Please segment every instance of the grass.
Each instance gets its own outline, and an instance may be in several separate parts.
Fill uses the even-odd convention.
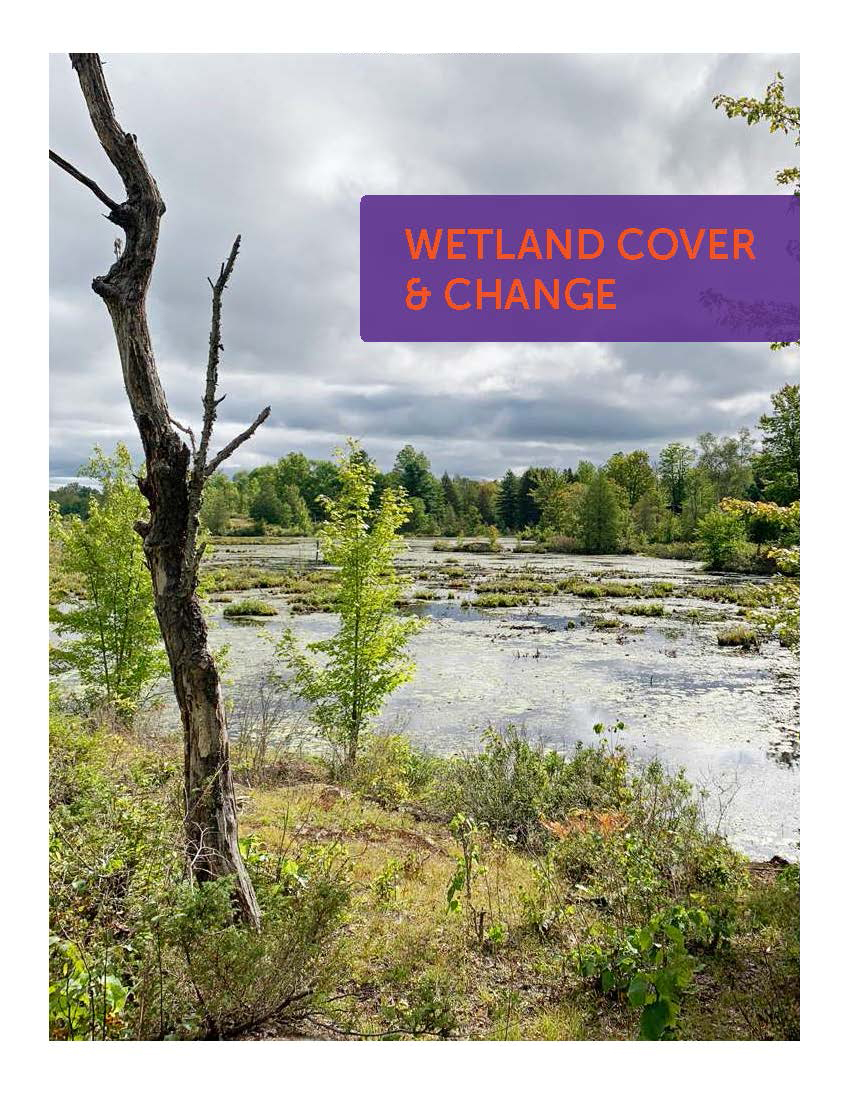
[[[553,594],[556,590],[556,585],[535,576],[523,575],[502,575],[476,584],[476,593],[500,593],[542,595]]]
[[[717,641],[720,647],[736,647],[748,650],[757,648],[759,643],[758,633],[749,626],[739,624],[718,632]]]
[[[617,613],[621,615],[626,615],[652,617],[662,617],[666,614],[663,604],[657,603],[636,603],[617,607]]]
[[[250,598],[228,605],[223,612],[224,617],[273,616],[278,614],[277,608],[267,602],[254,598]]]
[[[772,606],[776,593],[776,583],[768,583],[731,585],[725,584],[692,586],[686,589],[684,594],[691,598],[712,602],[734,604],[742,608],[749,609]]]
[[[508,608],[532,605],[536,605],[540,602],[536,597],[522,595],[518,593],[506,592],[486,592],[470,600],[464,600],[461,605],[482,608]]]
[[[660,582],[643,583],[598,580],[590,582],[578,577],[568,577],[558,583],[558,590],[582,598],[657,598],[671,595],[677,587],[671,582]]]

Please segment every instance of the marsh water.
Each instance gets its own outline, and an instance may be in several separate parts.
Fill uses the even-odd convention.
[[[412,540],[399,562],[417,596],[409,611],[425,617],[425,626],[409,645],[416,662],[416,677],[390,697],[380,720],[383,728],[406,732],[414,743],[439,754],[476,749],[486,728],[516,725],[530,738],[559,749],[595,741],[594,725],[625,724],[614,738],[639,760],[658,756],[667,766],[684,768],[696,787],[704,790],[707,818],[717,820],[733,844],[755,859],[799,854],[798,659],[772,641],[751,652],[717,645],[718,630],[741,621],[737,606],[695,599],[688,590],[723,577],[707,578],[699,563],[637,556],[543,555],[505,552],[494,554],[434,551],[433,540]],[[273,657],[273,639],[289,626],[305,642],[331,635],[337,618],[329,613],[291,614],[287,597],[272,590],[255,593],[278,608],[278,616],[261,620],[224,618],[225,603],[210,604],[211,644],[229,646],[230,691],[246,690]],[[562,592],[540,596],[538,605],[483,609],[463,605],[481,580],[510,576],[512,570],[541,579],[575,576],[590,580],[663,581],[675,586],[663,599],[664,617],[630,614],[631,601],[613,597],[584,598]],[[281,544],[215,546],[211,565],[316,568],[316,540],[304,539]],[[461,578],[448,586],[447,561]]]

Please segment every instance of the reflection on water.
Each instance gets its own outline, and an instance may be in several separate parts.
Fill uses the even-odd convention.
[[[433,600],[411,602],[409,612],[427,617],[427,625],[410,645],[417,665],[416,678],[390,697],[381,723],[406,730],[417,744],[445,753],[476,747],[486,726],[514,724],[548,745],[561,748],[593,740],[592,726],[623,720],[627,728],[617,738],[640,758],[658,754],[669,766],[684,767],[693,782],[714,791],[733,785],[739,789],[725,822],[731,841],[754,857],[795,856],[798,837],[797,696],[796,657],[771,643],[755,654],[726,650],[716,644],[717,629],[736,609],[717,604],[708,608],[721,621],[691,622],[683,613],[707,606],[687,597],[688,584],[702,582],[696,563],[628,556],[562,557],[519,554],[485,555],[433,553],[430,542],[413,540],[401,563],[412,574],[429,573]],[[486,610],[462,607],[465,591],[441,589],[435,568],[446,568],[448,558],[477,578],[509,570],[672,581],[677,587],[672,597],[661,600],[669,616],[657,620],[617,613],[627,599],[584,600],[565,594],[541,597],[541,606]],[[228,643],[232,690],[250,680],[272,655],[272,640],[289,626],[305,642],[329,636],[335,629],[335,615],[290,616],[284,597],[262,595],[280,609],[278,617],[251,624],[223,619],[221,605],[210,605],[211,644]],[[315,564],[314,539],[282,545],[216,548],[215,563],[305,567]],[[618,629],[595,629],[596,620],[615,615],[623,622]]]

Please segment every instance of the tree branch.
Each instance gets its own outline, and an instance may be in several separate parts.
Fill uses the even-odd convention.
[[[91,190],[102,203],[107,206],[113,214],[120,205],[113,200],[100,188],[98,184],[52,150],[49,150],[49,159],[55,163],[79,182]]]
[[[216,394],[220,356],[223,346],[221,342],[221,306],[223,293],[233,270],[240,247],[241,235],[237,235],[227,260],[221,266],[218,278],[214,284],[209,280],[212,290],[212,314],[205,391],[203,401],[203,423],[199,447],[195,465],[195,476],[199,482],[203,480],[209,444],[217,413],[217,405]]]
[[[161,216],[166,210],[156,184],[137,146],[135,135],[125,132],[116,119],[114,108],[103,74],[102,65],[99,55],[71,53],[70,57],[72,65],[77,74],[94,129],[102,147],[121,177],[127,192],[128,201],[132,204],[148,202],[156,207],[156,212]]]
[[[190,439],[193,458],[196,454],[196,443],[194,433],[191,426],[185,426],[169,414],[169,419],[172,425],[173,425],[186,434]]]
[[[216,456],[207,464],[204,473],[205,478],[209,477],[221,463],[237,450],[240,446],[252,436],[256,430],[269,416],[271,409],[268,405],[258,415],[252,424],[218,452]]]
[[[108,219],[124,228],[126,239],[123,251],[106,275],[97,277],[91,285],[106,302],[128,307],[146,295],[156,255],[160,219],[166,208],[156,183],[137,146],[135,135],[125,132],[116,120],[113,104],[103,75],[102,64],[98,54],[70,54],[72,65],[77,75],[92,124],[101,146],[120,176],[126,191],[126,200],[110,209]],[[145,396],[146,403],[156,405],[154,420],[161,430],[167,431],[167,408],[159,379],[153,371],[149,378],[151,392]],[[138,404],[141,394],[135,395],[128,391],[138,423],[140,410]]]

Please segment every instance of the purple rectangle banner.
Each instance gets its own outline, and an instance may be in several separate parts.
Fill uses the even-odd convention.
[[[799,199],[787,196],[392,196],[366,195],[360,201],[360,334],[363,341],[423,342],[724,341],[778,342],[799,340]]]

